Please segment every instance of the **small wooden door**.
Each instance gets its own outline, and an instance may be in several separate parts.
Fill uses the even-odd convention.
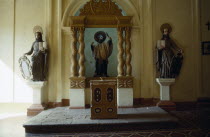
[[[116,81],[110,80],[92,80],[91,82],[90,80],[90,85],[92,97],[91,102],[91,119],[104,119],[113,118],[117,118],[117,102]]]

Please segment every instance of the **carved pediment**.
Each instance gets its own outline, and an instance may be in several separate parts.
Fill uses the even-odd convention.
[[[90,0],[90,2],[87,2],[84,6],[80,11],[80,15],[78,16],[87,16],[94,15],[113,16],[122,16],[122,10],[120,9],[119,8],[116,4],[116,3],[111,0]]]

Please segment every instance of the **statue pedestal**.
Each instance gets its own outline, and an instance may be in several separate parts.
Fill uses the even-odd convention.
[[[118,85],[117,92],[117,103],[118,107],[123,108],[128,108],[133,107],[133,77],[129,76],[120,76],[122,77],[117,77],[117,84],[118,82],[117,87]]]
[[[80,109],[85,108],[85,90],[83,89],[70,89],[69,95],[70,95],[69,99],[70,97],[70,108],[73,109]]]
[[[117,88],[117,103],[118,107],[123,108],[128,108],[133,107],[133,88]]]
[[[175,79],[169,78],[156,78],[157,83],[160,85],[160,100],[157,104],[157,106],[158,106],[167,111],[176,110],[176,106],[174,102],[170,101],[170,84],[171,86],[174,82],[175,84]]]
[[[38,114],[45,109],[44,108],[42,105],[42,88],[46,83],[46,81],[39,81],[35,82],[33,81],[29,81],[31,82],[27,82],[27,86],[28,84],[31,88],[32,86],[33,92],[33,103],[27,110],[27,116],[34,116]]]
[[[70,77],[70,87],[69,96],[70,102],[69,102],[71,110],[72,109],[78,109],[85,108],[85,79],[87,78],[83,77]]]

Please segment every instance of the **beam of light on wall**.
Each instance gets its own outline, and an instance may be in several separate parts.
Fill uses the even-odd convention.
[[[4,62],[0,60],[0,95],[1,93],[0,99],[0,103],[10,102],[27,103],[31,103],[32,101],[32,90],[20,76],[14,73],[15,83],[13,83],[13,73],[12,68],[9,68]]]
[[[0,60],[0,94],[1,94],[0,98],[0,102],[13,102],[13,74],[12,70],[8,67]]]
[[[7,113],[2,113],[4,114],[0,114],[0,120],[8,118],[16,117],[21,116],[26,116],[26,113],[13,113],[15,114]]]
[[[21,103],[32,103],[33,100],[32,99],[33,90],[32,89],[29,85],[27,85],[23,78],[16,74],[15,75],[15,83],[14,88],[15,86],[14,91],[14,102]]]

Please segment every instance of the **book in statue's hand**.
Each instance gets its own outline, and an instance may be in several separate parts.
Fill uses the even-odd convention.
[[[44,51],[43,42],[39,42],[39,50]]]
[[[157,43],[157,48],[160,49],[166,48],[165,47],[165,40],[158,40]]]

